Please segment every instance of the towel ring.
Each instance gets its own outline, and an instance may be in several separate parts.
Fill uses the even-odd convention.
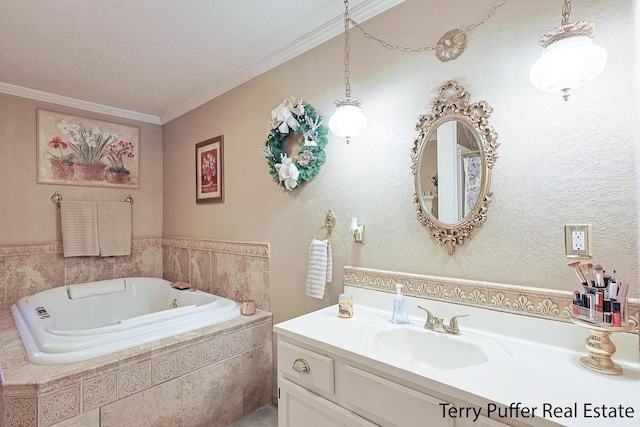
[[[56,191],[51,197],[51,200],[54,205],[57,209],[60,209],[63,198],[60,193]],[[131,205],[133,205],[134,201],[131,195],[129,195],[123,200]]]
[[[325,218],[325,224],[321,227],[318,230],[314,236],[314,240],[316,238],[318,234],[322,229],[326,229],[326,238],[327,240],[331,238],[333,233],[336,222],[336,218],[332,211],[330,210],[329,210]]]

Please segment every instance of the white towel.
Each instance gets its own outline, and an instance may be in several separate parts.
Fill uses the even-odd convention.
[[[99,255],[97,207],[96,202],[78,201],[61,201],[61,225],[63,245],[64,257],[85,256],[94,256]]]
[[[126,202],[98,202],[98,231],[100,254],[102,257],[115,256],[127,256],[131,254],[132,221],[131,216],[131,205]]]
[[[124,279],[111,279],[100,281],[80,284],[70,285],[67,286],[67,292],[69,299],[73,300],[92,296],[109,294],[113,293],[126,291],[126,284]]]
[[[332,259],[330,242],[327,240],[320,240],[312,239],[309,251],[309,262],[306,286],[306,295],[312,297],[321,299],[324,295],[325,287],[326,283],[332,282]]]

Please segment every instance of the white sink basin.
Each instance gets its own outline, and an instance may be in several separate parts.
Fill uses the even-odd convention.
[[[394,325],[387,322],[383,324],[370,325],[365,334],[365,344],[377,357],[395,364],[408,364],[432,370],[447,371],[510,358],[509,353],[494,339],[473,334],[449,335],[426,330],[420,325]]]

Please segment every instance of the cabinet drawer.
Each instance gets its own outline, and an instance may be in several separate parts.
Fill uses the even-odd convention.
[[[278,369],[282,375],[296,383],[304,386],[313,390],[317,390],[334,395],[334,360],[331,358],[286,342],[278,341]]]
[[[427,425],[431,427],[453,427],[454,419],[447,417],[443,417],[443,411],[440,405],[443,401],[352,366],[346,365],[344,378],[341,378],[340,385],[345,389],[345,402],[347,408],[370,420],[381,426],[423,427]]]
[[[314,393],[283,378],[280,378],[278,414],[278,426],[283,427],[376,427],[376,425],[341,407],[330,401],[319,396]]]

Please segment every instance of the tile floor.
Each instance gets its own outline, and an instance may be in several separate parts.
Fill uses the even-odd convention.
[[[228,427],[278,427],[278,418],[277,407],[273,405],[269,405],[262,408],[236,422]]]

